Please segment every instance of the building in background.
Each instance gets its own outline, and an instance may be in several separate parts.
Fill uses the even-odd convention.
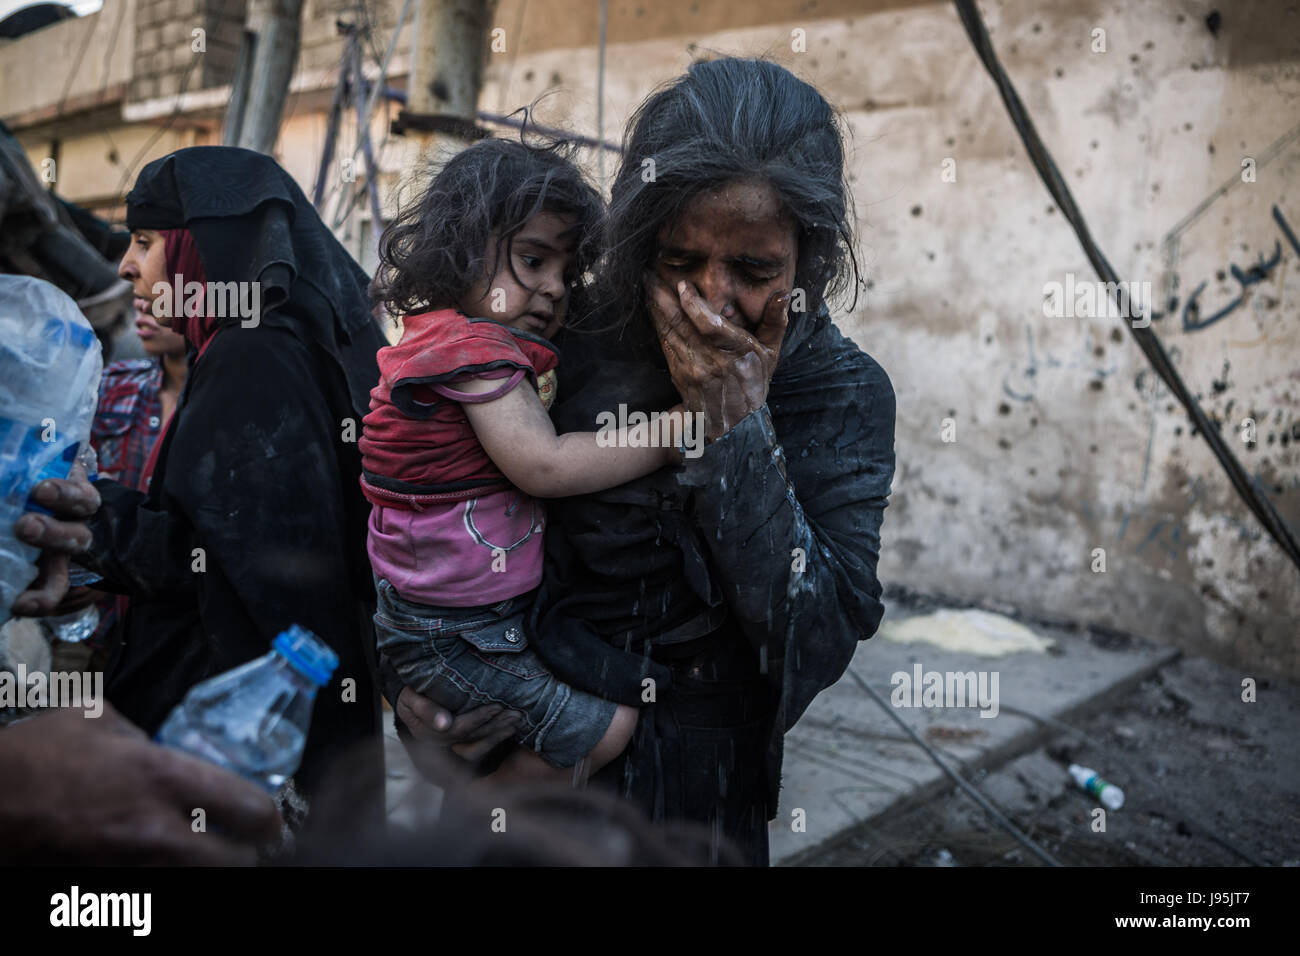
[[[598,130],[599,0],[499,0],[480,109],[498,115],[537,101],[540,122],[616,142],[635,104],[698,57],[732,53],[770,56],[818,86],[846,116],[865,282],[855,307],[837,314],[837,323],[888,370],[898,395],[898,470],[884,526],[880,576],[888,586],[1137,633],[1238,664],[1245,674],[1299,675],[1300,575],[1259,527],[1116,317],[1081,309],[1053,315],[1044,298],[1095,278],[1063,216],[1050,203],[950,3],[900,0],[609,0],[603,128]],[[1065,0],[982,4],[995,47],[1101,246],[1123,278],[1154,289],[1154,327],[1186,381],[1288,521],[1300,528],[1300,244],[1300,8],[1283,0],[1244,0],[1221,13],[1207,0],[1170,0],[1127,8]],[[245,0],[107,0],[103,9],[0,43],[0,111],[38,169],[52,159],[58,194],[120,222],[122,195],[143,163],[182,146],[218,142],[244,17]],[[275,154],[311,195],[343,49],[339,19],[366,27],[366,70],[374,76],[401,8],[400,0],[306,0],[301,53]],[[373,267],[374,229],[364,197],[342,218],[337,203],[364,184],[343,174],[356,132],[343,126],[324,215],[365,268]],[[413,159],[404,141],[388,133],[399,104],[383,98],[372,122],[386,211],[394,209],[398,176]],[[385,85],[403,91],[410,65],[408,24],[398,44]],[[587,152],[593,178],[601,175],[600,154]],[[606,180],[618,157],[606,153]]]

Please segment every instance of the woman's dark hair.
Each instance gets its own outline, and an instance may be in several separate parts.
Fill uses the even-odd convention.
[[[539,212],[570,214],[578,221],[578,237],[570,267],[571,287],[578,287],[598,254],[603,222],[603,202],[571,160],[572,147],[563,143],[536,145],[514,140],[485,139],[457,153],[433,178],[418,201],[407,205],[382,235],[379,245],[379,265],[370,287],[371,300],[395,316],[454,306],[476,286],[489,281],[502,254],[514,274],[509,255],[511,239]]]
[[[629,303],[643,313],[642,271],[653,261],[662,227],[675,221],[690,201],[705,189],[744,179],[763,179],[778,193],[799,231],[795,286],[805,291],[807,308],[811,313],[852,286],[856,295],[859,267],[854,253],[852,198],[845,178],[843,136],[840,118],[820,93],[784,68],[766,60],[725,58],[693,63],[686,74],[652,94],[629,120],[622,163],[612,186],[607,229],[607,250],[602,277],[602,299],[612,315],[625,314]]]

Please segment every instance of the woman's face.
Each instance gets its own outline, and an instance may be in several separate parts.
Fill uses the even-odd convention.
[[[718,316],[751,332],[758,326],[765,305],[773,292],[793,287],[798,252],[797,227],[773,188],[765,181],[741,180],[699,193],[687,205],[679,217],[661,230],[653,270],[671,289],[684,279],[693,284]]]
[[[132,232],[130,245],[119,266],[119,276],[133,284],[134,297],[133,302],[138,318],[142,315],[154,319],[152,307],[156,296],[154,289],[157,284],[171,281],[167,275],[165,248],[163,237],[157,230],[140,229]],[[157,325],[170,326],[171,320],[168,316],[157,317]]]
[[[135,318],[135,329],[144,352],[151,356],[167,355],[172,356],[184,356],[186,349],[186,341],[183,336],[160,325],[158,320],[148,311],[141,311],[137,306]]]

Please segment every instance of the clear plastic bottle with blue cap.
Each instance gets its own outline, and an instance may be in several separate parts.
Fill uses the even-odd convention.
[[[274,638],[271,653],[194,686],[168,717],[155,737],[161,743],[196,755],[250,779],[274,794],[300,765],[317,691],[328,683],[338,665],[338,655],[308,630],[295,624]]]
[[[94,635],[99,626],[101,618],[96,604],[91,604],[81,610],[62,615],[45,617],[40,620],[54,637],[65,642],[74,643],[85,641]],[[69,587],[82,587],[94,585],[100,581],[100,575],[73,560],[69,568]],[[97,455],[92,445],[88,441],[81,446],[77,459],[84,467],[88,481],[92,482],[97,479]]]

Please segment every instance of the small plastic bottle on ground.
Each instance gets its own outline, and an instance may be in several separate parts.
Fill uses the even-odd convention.
[[[1080,789],[1098,798],[1105,807],[1110,810],[1117,810],[1122,807],[1125,799],[1123,792],[1119,787],[1103,779],[1094,770],[1075,764],[1070,764],[1068,771]]]

